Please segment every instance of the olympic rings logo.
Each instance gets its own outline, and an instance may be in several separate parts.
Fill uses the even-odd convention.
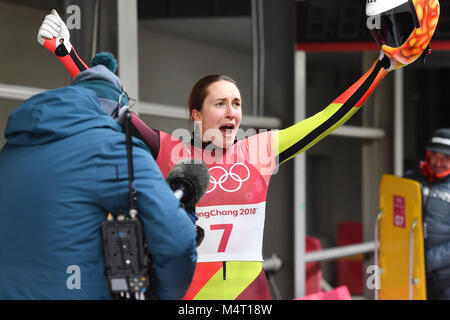
[[[235,192],[239,190],[242,186],[244,182],[250,178],[250,171],[248,167],[243,163],[235,163],[228,171],[222,167],[218,166],[213,167],[209,169],[210,175],[210,184],[214,184],[212,188],[205,193],[212,193],[218,185],[224,192]],[[223,185],[228,179],[230,177],[233,181],[238,182],[238,186],[236,188],[230,189],[225,188]],[[246,177],[243,178],[232,170],[237,166],[241,166],[246,169],[247,173]],[[211,174],[213,170],[218,170],[222,171],[222,175],[217,179]]]

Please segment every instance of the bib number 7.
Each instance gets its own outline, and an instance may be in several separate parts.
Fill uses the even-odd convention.
[[[223,230],[222,238],[221,238],[217,252],[225,252],[230,236],[233,226],[233,224],[216,224],[214,225],[210,225],[210,230]]]

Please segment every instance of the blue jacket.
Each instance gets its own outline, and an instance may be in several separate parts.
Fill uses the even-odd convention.
[[[101,225],[109,211],[117,214],[119,207],[128,213],[128,177],[125,142],[125,136],[120,126],[102,109],[95,91],[82,87],[71,86],[48,91],[35,96],[26,101],[11,114],[5,134],[7,143],[0,152],[0,299],[111,299],[105,275],[101,233]],[[161,299],[179,299],[183,297],[192,279],[197,256],[195,239],[196,234],[192,223],[170,190],[145,144],[133,137],[133,149],[135,184],[137,190],[139,215],[144,225],[145,238],[148,244],[157,278],[158,294]]]
[[[425,242],[426,252],[426,265],[427,273],[437,279],[450,279],[450,175],[444,178],[436,180],[432,185],[427,178],[418,169],[413,171],[408,172],[404,177],[418,181],[421,185],[423,209],[423,220],[426,227],[426,238]]]

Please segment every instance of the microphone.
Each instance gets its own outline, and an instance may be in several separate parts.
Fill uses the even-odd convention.
[[[194,223],[197,219],[195,212],[195,206],[200,200],[205,193],[210,183],[209,168],[200,160],[189,159],[181,161],[175,165],[167,177],[166,181],[174,192],[176,197],[184,206],[188,215]],[[204,231],[200,226],[195,225],[197,247],[202,243],[204,236]]]
[[[166,181],[170,186],[178,200],[187,208],[194,208],[195,206],[200,200],[205,193],[210,183],[210,177],[208,168],[201,160],[190,159],[184,160],[176,164],[168,175]]]

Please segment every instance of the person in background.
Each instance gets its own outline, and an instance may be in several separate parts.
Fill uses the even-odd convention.
[[[30,98],[15,110],[9,118],[5,135],[7,143],[0,152],[0,299],[56,299],[60,300],[83,299],[112,299],[105,274],[102,235],[102,224],[109,214],[129,213],[128,167],[125,135],[121,126],[104,110],[121,104],[126,105],[129,99],[123,92],[120,80],[114,73],[94,58],[91,69],[81,72],[69,86],[47,91]],[[181,299],[185,294],[192,280],[197,260],[195,226],[166,182],[147,147],[142,141],[133,137],[133,149],[134,181],[137,194],[137,206],[156,279],[155,290],[148,293],[161,299]]]
[[[428,299],[437,300],[450,300],[450,128],[443,128],[435,131],[426,147],[426,152],[425,161],[421,161],[419,167],[405,174],[405,178],[413,179],[419,182],[421,186],[423,210],[422,212],[424,225],[426,260],[427,293]]]

